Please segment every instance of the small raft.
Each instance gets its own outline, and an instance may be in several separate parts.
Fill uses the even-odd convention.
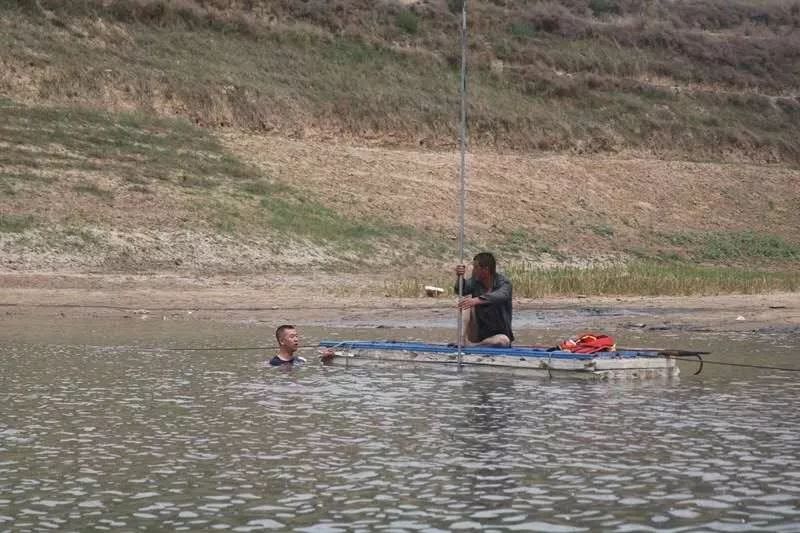
[[[612,380],[671,378],[679,376],[679,370],[676,359],[658,350],[624,350],[591,354],[581,354],[562,351],[551,351],[534,347],[493,348],[489,347],[465,347],[461,349],[460,366],[458,348],[448,344],[378,341],[321,341],[320,347],[334,349],[335,356],[330,362],[335,365],[358,366],[379,364],[406,365],[426,365],[474,370],[505,372],[552,377],[569,377],[599,380]]]

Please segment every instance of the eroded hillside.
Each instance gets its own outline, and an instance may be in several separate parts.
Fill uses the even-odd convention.
[[[330,269],[436,268],[453,256],[457,229],[458,1],[163,1],[139,0],[56,2],[0,2],[0,240],[4,269],[54,270],[250,272],[267,268]],[[799,127],[800,9],[798,2],[657,2],[578,0],[558,3],[510,1],[470,2],[468,249],[494,248],[507,260],[548,264],[614,258],[648,258],[773,267],[800,259]]]

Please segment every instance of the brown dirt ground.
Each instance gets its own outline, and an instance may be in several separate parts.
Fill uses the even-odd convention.
[[[495,240],[503,233],[523,229],[534,235],[551,236],[556,244],[567,240],[576,247],[598,240],[591,228],[608,224],[614,228],[616,238],[635,248],[654,232],[749,230],[794,237],[790,228],[800,226],[800,219],[794,203],[799,199],[796,184],[800,176],[799,170],[778,166],[747,163],[693,162],[672,159],[669,154],[619,154],[612,156],[561,154],[511,154],[482,150],[468,154],[466,234],[480,239]],[[234,154],[280,181],[298,186],[344,214],[356,217],[388,218],[394,222],[433,232],[455,235],[458,216],[458,152],[390,148],[312,139],[294,140],[276,136],[261,136],[231,132],[222,134],[223,141]]]
[[[374,326],[387,323],[402,327],[403,323],[438,318],[455,304],[452,297],[426,298],[396,298],[358,295],[359,287],[372,286],[382,281],[372,276],[315,274],[306,276],[267,276],[202,278],[185,276],[161,275],[24,274],[2,273],[0,277],[0,320],[63,318],[88,319],[113,318],[147,318],[177,320],[230,322],[248,320],[274,323],[286,321],[352,326],[352,318]],[[638,325],[645,313],[650,326],[660,327],[667,323],[670,329],[712,332],[751,331],[800,331],[800,293],[777,293],[761,295],[732,295],[697,297],[617,297],[521,299],[515,301],[515,312],[540,311],[548,316],[561,317],[560,325],[578,330],[586,325],[586,316],[575,312],[588,309],[602,309],[614,311],[613,315],[599,321],[610,330]],[[322,291],[321,287],[338,287],[338,290]]]
[[[468,245],[497,247],[521,237],[519,249],[500,258],[547,265],[561,257],[580,264],[643,251],[653,254],[684,251],[670,236],[727,232],[752,232],[781,237],[796,244],[800,227],[799,192],[800,170],[782,166],[725,162],[687,162],[656,154],[577,155],[573,154],[513,154],[482,150],[469,154],[465,222]],[[290,243],[254,223],[241,235],[224,235],[211,226],[206,212],[199,212],[190,193],[152,181],[148,195],[133,191],[123,177],[89,172],[55,176],[52,169],[44,173],[57,181],[45,188],[25,188],[3,200],[2,211],[7,214],[34,214],[42,223],[24,235],[0,233],[0,271],[119,272],[255,273],[266,270],[328,269],[347,252],[338,248],[300,239]],[[226,147],[265,176],[294,187],[315,201],[353,220],[375,220],[410,227],[455,251],[458,228],[458,151],[382,147],[368,143],[309,137],[296,139],[226,130],[218,133]],[[410,259],[395,243],[364,258],[373,272],[389,265],[396,270]],[[90,182],[109,192],[108,199],[74,191],[75,184]],[[439,269],[425,255],[412,249],[414,268]],[[254,200],[237,207],[241,219],[248,219],[258,202]],[[62,234],[74,225],[94,242],[81,242],[81,238]],[[57,243],[47,229],[62,230]]]

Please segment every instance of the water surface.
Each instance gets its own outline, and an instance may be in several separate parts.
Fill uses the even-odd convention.
[[[289,370],[263,368],[269,353],[259,350],[172,351],[167,348],[269,346],[272,328],[262,324],[212,324],[98,320],[42,323],[4,321],[0,331],[0,531],[172,530],[423,531],[467,530],[516,531],[799,531],[800,523],[800,384],[796,373],[708,365],[701,376],[691,376],[697,365],[683,362],[681,379],[667,382],[590,383],[418,369],[306,367]],[[639,335],[628,342],[714,347],[713,360],[797,367],[798,344],[788,336],[741,334],[674,338]],[[342,329],[309,326],[301,330],[310,345],[321,338],[442,339],[441,329]],[[521,338],[530,343],[565,334],[560,331],[521,331]]]

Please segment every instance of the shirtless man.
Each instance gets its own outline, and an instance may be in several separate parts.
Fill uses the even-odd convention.
[[[278,344],[278,353],[267,363],[271,366],[277,366],[301,364],[305,362],[305,359],[299,356],[295,356],[295,352],[300,348],[299,336],[296,327],[292,325],[285,324],[278,327],[275,333]],[[320,359],[323,364],[328,362],[334,357],[334,353],[332,349],[328,348],[320,352]]]

